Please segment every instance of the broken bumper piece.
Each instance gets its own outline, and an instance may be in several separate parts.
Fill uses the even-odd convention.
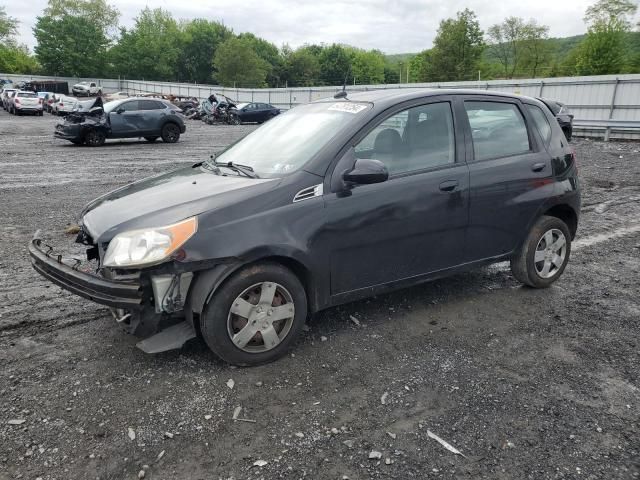
[[[72,258],[66,258],[54,252],[53,248],[43,243],[38,230],[28,247],[33,268],[47,279],[59,286],[77,295],[102,305],[109,306],[117,322],[130,334],[143,338],[136,346],[147,353],[157,353],[182,347],[186,341],[196,337],[196,333],[190,321],[184,321],[168,326],[161,327],[167,317],[167,313],[159,313],[148,300],[145,304],[144,299],[149,297],[149,292],[145,297],[144,290],[139,282],[130,280],[113,280],[78,270],[80,262]]]
[[[29,251],[32,264],[35,270],[50,281],[67,290],[77,295],[103,305],[130,310],[136,310],[142,308],[142,295],[141,286],[137,283],[129,281],[122,281],[110,280],[77,270],[78,262],[73,259],[69,259],[55,253],[52,248],[43,244],[38,230],[29,245]]]

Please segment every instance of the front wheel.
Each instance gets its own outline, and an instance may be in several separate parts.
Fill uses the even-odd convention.
[[[180,130],[178,126],[173,123],[168,123],[163,126],[161,133],[162,140],[166,143],[175,143],[179,140],[180,136]]]
[[[571,234],[566,224],[558,218],[549,216],[542,216],[534,225],[523,244],[511,260],[511,269],[515,278],[525,285],[536,288],[547,288],[561,276],[569,260],[571,248]]]
[[[238,125],[240,124],[240,120],[237,114],[230,114],[228,118],[228,124],[233,125]]]
[[[99,130],[92,129],[85,136],[85,144],[91,147],[95,147],[102,146],[105,142],[106,138],[105,133]]]
[[[215,354],[228,363],[240,366],[251,366],[271,362],[285,355],[304,325],[307,314],[307,304],[306,293],[302,284],[296,275],[288,269],[278,263],[264,263],[247,267],[232,275],[222,286],[218,288],[205,306],[200,322],[201,332],[206,343]]]

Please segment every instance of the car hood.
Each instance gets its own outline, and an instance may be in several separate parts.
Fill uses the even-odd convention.
[[[276,179],[254,179],[233,174],[227,176],[215,174],[199,166],[195,166],[169,172],[124,186],[90,202],[81,213],[81,222],[94,241],[100,243],[107,242],[120,232],[142,228],[165,226],[201,213],[217,209],[271,189],[278,183]]]

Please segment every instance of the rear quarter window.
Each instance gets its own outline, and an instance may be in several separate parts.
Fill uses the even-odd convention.
[[[552,136],[552,132],[551,125],[548,120],[547,117],[541,108],[535,105],[530,105],[528,103],[525,107],[528,111],[532,118],[537,130],[542,138],[545,145],[548,146],[550,142]]]

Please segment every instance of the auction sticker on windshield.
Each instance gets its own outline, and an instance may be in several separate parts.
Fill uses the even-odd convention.
[[[363,110],[367,109],[367,105],[365,104],[349,103],[345,102],[343,103],[336,103],[330,106],[327,110],[333,111],[337,111],[351,113],[356,114]]]

